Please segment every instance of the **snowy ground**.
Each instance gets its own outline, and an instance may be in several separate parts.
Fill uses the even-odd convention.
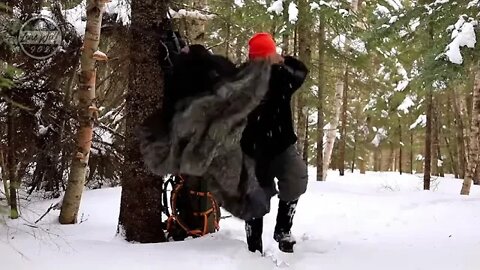
[[[433,191],[422,191],[422,178],[412,175],[400,176],[396,173],[385,173],[349,174],[341,179],[336,172],[331,172],[327,182],[315,182],[313,169],[309,189],[299,204],[293,230],[298,242],[295,254],[281,254],[272,238],[275,210],[267,216],[264,232],[264,246],[268,255],[264,257],[247,252],[244,240],[243,222],[230,218],[221,221],[221,232],[202,238],[183,242],[152,244],[130,244],[115,236],[119,208],[120,188],[90,191],[85,193],[81,208],[85,222],[77,225],[61,226],[56,224],[58,211],[51,213],[38,224],[39,229],[28,226],[42,214],[52,202],[32,203],[23,209],[23,219],[13,222],[7,219],[7,227],[0,219],[0,253],[2,269],[117,269],[205,269],[252,270],[285,268],[302,270],[307,269],[414,270],[476,270],[480,269],[480,187],[474,186],[470,197],[458,196],[462,181],[449,178],[438,178],[432,185]],[[272,206],[276,206],[278,200],[274,199]]]

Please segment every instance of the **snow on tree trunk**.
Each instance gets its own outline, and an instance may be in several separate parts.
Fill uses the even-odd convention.
[[[100,39],[100,35],[102,20],[102,14],[104,13],[106,0],[88,0],[86,8],[87,20],[84,40],[84,44],[81,59],[81,71],[79,76],[78,105],[78,114],[79,128],[76,135],[76,148],[72,162],[68,182],[61,209],[59,220],[61,224],[72,224],[76,223],[79,208],[84,187],[85,180],[93,134],[93,127],[98,111],[94,102],[95,98],[96,70],[95,65],[97,59],[103,58],[103,54],[97,52]]]
[[[134,133],[135,129],[148,117],[158,110],[162,103],[163,89],[163,75],[159,60],[163,57],[158,37],[162,24],[162,20],[166,17],[168,0],[158,1],[132,0],[131,5],[131,23],[129,76],[128,91],[126,97],[126,121],[124,161],[121,179],[122,187],[118,233],[128,241],[144,243],[162,242],[166,240],[163,230],[162,217],[162,179],[150,173],[144,165],[142,156],[139,150],[139,144]]]
[[[480,62],[476,68],[475,78],[473,90],[473,94],[472,109],[470,130],[469,134],[468,151],[468,156],[466,170],[464,180],[461,191],[461,195],[469,195],[472,183],[475,176],[476,167],[479,163],[479,158],[480,122]]]
[[[327,171],[329,167],[331,161],[331,157],[333,150],[334,144],[335,142],[337,129],[340,117],[341,109],[343,94],[343,87],[344,89],[343,81],[337,81],[336,85],[335,98],[335,112],[334,117],[330,123],[328,128],[326,136],[326,143],[324,151],[323,160],[323,181],[325,181],[327,177]]]
[[[320,17],[320,21],[318,37],[318,48],[319,52],[318,65],[318,80],[317,85],[318,87],[317,96],[317,158],[316,165],[317,163],[317,171],[316,175],[317,181],[323,181],[323,154],[324,144],[323,140],[324,136],[324,125],[323,106],[324,102],[323,97],[325,89],[326,82],[325,69],[325,55],[326,51],[325,42],[325,23],[322,17]]]

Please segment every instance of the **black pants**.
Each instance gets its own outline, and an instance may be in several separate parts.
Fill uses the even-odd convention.
[[[306,192],[308,180],[307,166],[297,151],[295,145],[292,145],[283,152],[271,159],[260,159],[256,160],[256,175],[262,187],[265,191],[267,195],[271,197],[278,193],[279,199],[286,202],[297,200],[300,196]],[[274,179],[278,178],[278,192]]]

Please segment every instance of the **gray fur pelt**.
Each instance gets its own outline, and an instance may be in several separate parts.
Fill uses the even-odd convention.
[[[167,131],[163,131],[159,134],[153,134],[149,128],[143,127],[139,133],[140,147],[145,163],[151,171],[158,175],[177,174],[201,177],[209,182],[209,189],[222,206],[233,215],[244,220],[262,216],[269,211],[267,197],[261,189],[255,176],[255,162],[241,151],[240,140],[247,121],[248,114],[257,107],[267,91],[270,77],[270,65],[263,61],[251,63],[240,71],[236,77],[218,84],[214,93],[191,99],[186,99],[178,102],[176,112]]]

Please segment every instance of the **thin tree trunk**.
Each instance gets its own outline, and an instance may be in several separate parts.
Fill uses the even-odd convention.
[[[290,53],[290,48],[289,44],[290,40],[289,35],[289,31],[284,31],[282,35],[282,54],[285,55],[289,55]],[[289,20],[288,7],[286,7],[286,2],[283,3],[284,7],[282,17],[284,25],[288,25],[289,24]]]
[[[394,144],[393,142],[389,142],[389,154],[387,164],[387,171],[395,171],[395,149]]]
[[[345,167],[345,162],[346,140],[346,133],[347,111],[348,100],[347,98],[348,86],[348,75],[349,69],[347,64],[345,68],[343,87],[342,108],[341,116],[342,114],[342,116],[340,132],[341,136],[339,142],[339,157],[338,155],[339,163],[339,175],[342,176],[344,175]]]
[[[325,182],[327,175],[327,171],[330,165],[332,152],[333,152],[333,148],[335,143],[336,133],[340,116],[341,110],[342,99],[344,86],[343,85],[343,81],[337,81],[336,85],[335,100],[335,110],[334,119],[330,123],[329,128],[327,132],[327,138],[326,145],[324,150],[323,169],[323,179]]]
[[[227,58],[231,58],[229,57],[230,51],[230,47],[231,29],[231,22],[230,24],[231,18],[231,13],[232,15],[231,7],[231,3],[228,3],[228,5],[227,10],[228,8],[227,21],[225,27],[226,28],[225,43],[225,55]]]
[[[459,99],[455,90],[453,88],[452,92],[453,104],[454,109],[456,126],[457,126],[456,131],[457,147],[458,151],[457,155],[458,163],[459,176],[462,180],[465,176],[466,164],[466,155],[467,157],[464,141],[465,143],[465,126],[463,120],[462,112],[460,108],[460,104]]]
[[[413,174],[414,169],[414,158],[413,141],[413,131],[411,128],[410,133],[410,174]]]
[[[340,132],[341,136],[339,143],[339,155],[337,159],[339,167],[339,173],[342,177],[344,175],[345,165],[346,129],[346,122],[347,102],[348,80],[349,67],[347,62],[341,65],[344,72],[342,87],[343,85],[342,104],[342,124]],[[358,2],[359,1],[355,0],[351,2],[351,8],[353,12],[357,12],[358,8]],[[344,51],[347,52],[349,51],[350,43],[350,39],[346,38],[344,46]],[[338,86],[338,81],[337,84]]]
[[[244,46],[243,41],[240,37],[237,37],[236,40],[236,48],[235,55],[236,63],[239,64],[243,62],[242,52],[243,52],[242,50]]]
[[[436,152],[437,160],[437,170],[438,176],[444,177],[444,164],[443,160],[442,155],[440,144],[441,129],[441,125],[440,118],[439,119],[437,115],[436,128],[436,142],[434,151]]]
[[[304,161],[308,164],[308,157],[309,139],[308,141],[309,134],[308,130],[309,122],[309,118],[307,113],[306,117],[305,126],[305,133],[303,149],[303,156],[302,156]]]
[[[297,23],[298,27],[298,37],[299,59],[308,67],[310,67],[311,57],[311,39],[310,32],[311,14],[310,16],[308,1],[306,0],[299,0],[298,3],[299,18]],[[296,94],[297,98],[297,132],[299,140],[298,141],[298,148],[303,158],[304,152],[308,150],[303,146],[305,146],[307,119],[306,102],[306,95],[307,87],[304,86],[302,90]]]
[[[355,131],[354,137],[354,141],[352,162],[351,165],[351,171],[353,174],[355,167],[356,156],[357,146],[357,134]]]
[[[454,171],[454,176],[455,178],[459,178],[458,167],[457,169],[457,164],[455,161],[454,156],[452,152],[450,144],[447,137],[445,135],[444,137],[445,143],[447,148],[451,165],[452,169],[453,173]]]
[[[400,175],[404,174],[403,173],[403,162],[402,164],[403,158],[403,146],[404,146],[402,134],[402,126],[399,122],[399,127],[398,125],[399,131],[399,158],[398,167]]]
[[[475,78],[473,90],[471,122],[469,135],[468,156],[467,169],[465,173],[465,176],[461,191],[461,195],[469,195],[472,183],[475,176],[476,168],[479,163],[479,155],[480,125],[480,61],[476,67],[475,74]]]
[[[94,103],[95,97],[96,67],[95,69],[96,58],[94,54],[98,49],[102,19],[102,15],[105,8],[105,1],[88,0],[86,9],[87,19],[83,51],[81,58],[81,72],[79,76],[79,88],[78,95],[79,103],[78,107],[79,115],[79,128],[77,134],[76,150],[72,162],[67,188],[64,196],[59,219],[61,224],[72,224],[76,223],[80,203],[85,181],[86,173],[92,141],[94,121],[97,115],[97,109]]]
[[[381,148],[382,147],[378,146],[374,149],[374,156],[373,154],[374,162],[374,171],[376,171],[376,172],[381,170],[381,161],[382,159]]]
[[[4,190],[6,199],[8,206],[10,203],[10,190],[8,181],[7,168],[5,162],[4,153],[2,149],[0,147],[0,166],[2,174],[1,173],[2,181],[4,186]]]
[[[139,142],[135,139],[134,130],[148,117],[158,110],[162,103],[163,89],[163,73],[158,59],[163,57],[158,41],[158,32],[162,30],[162,20],[166,17],[168,0],[156,1],[132,0],[131,5],[132,18],[131,23],[132,30],[130,44],[129,85],[126,100],[126,123],[124,160],[122,175],[122,188],[118,232],[128,241],[133,241],[143,243],[161,242],[166,240],[163,230],[162,221],[162,179],[151,174],[145,167],[139,148]]]
[[[474,183],[476,185],[480,185],[480,157],[479,159],[476,166],[475,172]]]
[[[9,200],[10,210],[10,219],[17,219],[19,216],[17,202],[17,189],[19,185],[18,180],[16,176],[16,160],[15,153],[16,155],[15,132],[15,125],[14,121],[15,109],[12,104],[7,104],[7,143],[8,147],[7,152],[7,166],[8,178],[10,182],[9,188],[10,202]]]
[[[424,173],[424,190],[430,190],[431,162],[431,153],[432,123],[432,119],[433,95],[432,91],[429,86],[429,88],[427,91],[427,102],[426,123],[425,146],[425,150]]]
[[[439,119],[438,118],[438,113],[436,109],[436,100],[433,100],[432,108],[432,147],[431,151],[432,155],[431,165],[432,171],[432,175],[438,176],[439,174],[438,161],[439,163],[438,149],[439,145],[438,138],[438,127],[437,129]]]
[[[326,70],[325,67],[325,23],[321,14],[320,21],[318,37],[318,51],[319,55],[318,62],[318,80],[317,84],[318,88],[317,99],[317,152],[316,150],[317,158],[316,162],[317,168],[317,181],[321,181],[324,179],[323,174],[323,162],[324,158],[323,155],[324,149],[323,145],[324,131],[324,123],[323,106],[324,102],[323,98],[326,84],[325,75]]]

